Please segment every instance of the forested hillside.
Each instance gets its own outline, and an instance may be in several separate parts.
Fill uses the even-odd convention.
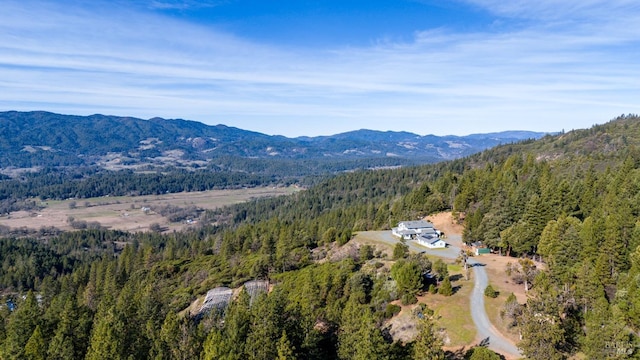
[[[517,320],[523,337],[522,349],[529,358],[559,359],[580,351],[594,359],[637,357],[640,312],[640,293],[637,280],[640,273],[640,154],[636,145],[640,139],[640,119],[636,116],[624,116],[606,124],[528,143],[497,148],[469,159],[472,168],[464,172],[458,184],[454,210],[465,217],[464,239],[469,242],[480,241],[509,255],[540,255],[549,268],[534,278],[529,300]]]
[[[336,176],[292,196],[264,199],[207,213],[208,224],[195,231],[165,235],[94,230],[32,238],[13,238],[0,240],[0,285],[5,305],[0,308],[1,358],[94,359],[155,358],[162,359],[425,359],[463,358],[465,354],[444,351],[428,309],[422,309],[417,340],[407,343],[393,342],[382,327],[384,320],[394,315],[393,299],[410,303],[417,292],[425,291],[423,273],[433,272],[447,280],[448,275],[421,255],[400,254],[396,262],[366,245],[337,261],[324,257],[327,251],[347,243],[355,231],[390,228],[400,220],[412,219],[450,208],[465,225],[464,241],[481,241],[506,256],[542,259],[544,267],[522,269],[529,296],[525,305],[512,300],[505,315],[522,336],[521,350],[530,359],[562,359],[576,355],[591,359],[638,358],[640,327],[640,156],[634,145],[640,142],[640,118],[628,115],[600,126],[518,144],[505,145],[468,158],[427,166],[353,172]],[[182,311],[216,285],[236,288],[251,279],[270,279],[273,291],[252,300],[242,291],[226,311],[193,317]]]
[[[302,172],[306,175],[318,173],[318,168],[329,168],[331,172],[372,167],[430,163],[462,157],[499,144],[516,142],[520,140],[541,137],[543,133],[520,131],[462,136],[422,136],[407,132],[361,130],[329,136],[289,138],[277,135],[273,136],[222,125],[210,126],[195,121],[155,118],[147,120],[125,117],[99,115],[83,116],[64,115],[45,112],[10,112],[0,112],[0,168],[17,168],[83,166],[97,166],[108,169],[151,169],[168,166],[190,169],[207,166],[224,170],[263,173],[268,168],[279,167],[279,172],[290,176]],[[279,173],[274,170],[267,175]]]

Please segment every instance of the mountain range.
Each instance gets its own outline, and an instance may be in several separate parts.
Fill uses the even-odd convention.
[[[136,118],[100,115],[82,116],[65,115],[39,111],[31,112],[7,111],[0,114],[0,168],[27,168],[34,167],[95,165],[106,168],[134,168],[146,165],[187,167],[211,164],[211,160],[224,158],[265,159],[351,161],[359,159],[388,159],[384,164],[428,163],[459,158],[502,144],[543,137],[546,133],[523,131],[511,131],[463,136],[423,136],[408,132],[360,130],[327,136],[287,138],[283,136],[273,136],[222,125],[210,126],[199,122],[179,119],[154,118],[146,120]]]

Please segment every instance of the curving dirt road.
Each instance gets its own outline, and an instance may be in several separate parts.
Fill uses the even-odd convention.
[[[510,359],[515,359],[523,357],[520,351],[493,326],[489,319],[485,309],[484,294],[484,290],[489,283],[487,273],[482,262],[477,259],[470,258],[469,263],[472,267],[474,274],[474,288],[470,300],[471,315],[477,330],[477,337],[492,350],[501,354]],[[451,259],[456,259],[460,253],[461,236],[450,234],[445,241],[450,245],[445,249],[429,249],[420,245],[413,241],[407,241],[406,243],[410,251],[418,252],[440,257]],[[369,232],[376,235],[377,240],[390,245],[394,246],[399,240],[392,235],[390,231],[384,232]]]

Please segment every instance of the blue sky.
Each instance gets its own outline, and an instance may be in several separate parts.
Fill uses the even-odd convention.
[[[288,136],[333,134],[356,129],[401,130],[422,134],[464,134],[510,130],[558,131],[589,127],[624,113],[640,113],[640,2],[633,0],[509,0],[466,0],[446,1],[424,0],[111,0],[69,0],[65,1],[3,0],[0,9],[0,110],[40,110],[83,115],[98,113],[127,116],[181,118]]]

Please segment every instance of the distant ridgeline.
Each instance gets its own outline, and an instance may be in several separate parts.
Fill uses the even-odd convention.
[[[221,125],[210,126],[194,121],[155,118],[148,120],[124,117],[98,115],[86,116],[72,116],[41,112],[13,112],[0,112],[0,168],[14,167],[21,168],[79,165],[96,165],[107,168],[132,168],[143,165],[172,165],[180,167],[198,167],[207,166],[224,170],[243,170],[260,171],[261,163],[252,161],[256,159],[275,159],[316,160],[319,167],[324,167],[328,170],[347,170],[347,167],[405,165],[409,163],[426,163],[459,158],[497,145],[542,137],[543,133],[518,131],[464,136],[421,136],[406,132],[386,132],[361,130],[330,136],[287,138],[282,136],[272,136]],[[327,165],[345,160],[352,161],[350,165]],[[292,163],[285,162],[279,170],[283,170]],[[394,161],[373,161],[369,159],[389,159]],[[246,159],[246,163],[238,162],[238,159]],[[355,159],[364,163],[352,163]]]
[[[108,195],[138,195],[263,185],[286,184],[303,181],[306,186],[317,182],[314,178],[361,169],[375,169],[431,163],[463,157],[496,145],[540,138],[542,133],[518,131],[464,136],[421,136],[406,132],[386,132],[361,130],[331,136],[288,138],[281,136],[272,136],[221,125],[211,126],[192,121],[154,118],[149,120],[101,115],[73,116],[42,112],[12,112],[0,112],[0,200],[39,197],[44,199],[83,198]]]

